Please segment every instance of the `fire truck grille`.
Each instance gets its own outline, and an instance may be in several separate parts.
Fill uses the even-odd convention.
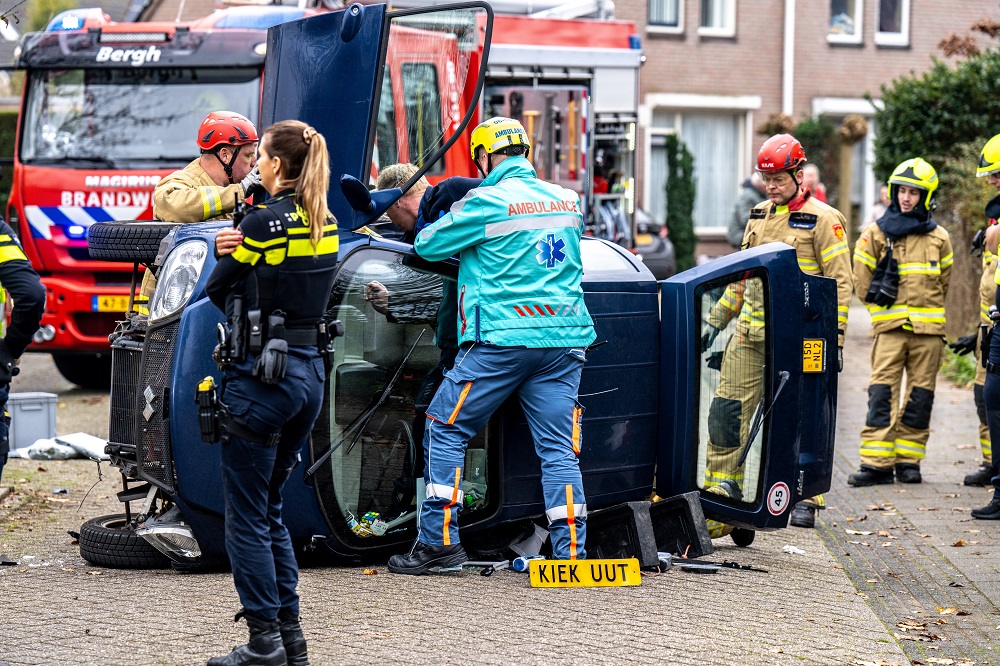
[[[142,361],[142,372],[137,394],[136,437],[136,450],[140,471],[140,476],[171,490],[174,486],[174,474],[170,443],[169,420],[165,412],[169,399],[168,393],[179,321],[174,321],[159,328],[151,327],[146,334],[145,348]]]
[[[135,416],[141,411],[138,390],[141,380],[142,343],[122,338],[112,344],[111,416],[109,426],[109,441],[114,443],[131,444],[135,443]]]

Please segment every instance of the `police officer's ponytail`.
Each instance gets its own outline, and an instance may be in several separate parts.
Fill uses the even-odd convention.
[[[283,188],[294,187],[297,201],[308,214],[310,226],[310,241],[315,249],[323,235],[323,227],[332,216],[327,206],[327,195],[330,175],[328,151],[324,137],[312,127],[300,121],[288,120],[276,123],[265,130],[269,154],[280,157],[285,168],[285,180],[279,184]]]

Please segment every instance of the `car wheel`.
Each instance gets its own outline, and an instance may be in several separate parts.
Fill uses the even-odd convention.
[[[101,355],[91,354],[73,354],[53,353],[52,357],[57,369],[66,380],[83,388],[97,390],[106,390],[110,388],[111,382],[111,353]]]
[[[135,262],[151,264],[155,261],[161,240],[179,224],[156,221],[108,221],[95,223],[89,227],[87,236],[88,252],[92,259],[121,262]]]
[[[742,528],[736,528],[729,534],[736,545],[743,548],[750,546],[755,541],[755,531],[753,530]]]
[[[140,536],[136,535],[123,514],[114,514],[94,518],[84,523],[81,527],[79,538],[80,553],[83,558],[92,564],[105,567],[124,569],[155,569],[166,568],[170,565],[168,559]]]

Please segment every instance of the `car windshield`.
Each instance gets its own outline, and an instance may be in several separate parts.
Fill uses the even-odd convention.
[[[20,152],[22,162],[74,168],[81,162],[97,162],[112,167],[136,166],[144,162],[163,168],[185,163],[198,155],[195,138],[199,124],[209,112],[221,110],[235,111],[256,121],[260,86],[260,71],[256,68],[200,69],[184,68],[36,70],[29,74]]]

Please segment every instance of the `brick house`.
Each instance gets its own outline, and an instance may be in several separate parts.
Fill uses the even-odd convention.
[[[928,70],[934,56],[944,58],[937,44],[952,33],[966,34],[973,23],[982,18],[1000,19],[1000,4],[994,0],[965,0],[956,3],[931,0],[617,0],[615,17],[636,22],[647,59],[641,73],[639,172],[645,176],[637,189],[638,203],[660,220],[664,217],[665,156],[662,138],[676,131],[695,156],[696,191],[695,222],[701,244],[698,251],[713,255],[730,249],[721,236],[743,179],[749,174],[763,137],[755,129],[773,113],[786,112],[798,120],[811,116],[824,116],[837,125],[849,112],[872,116],[873,108],[863,97],[867,91],[877,98],[880,86],[901,75]],[[852,201],[861,220],[877,198],[878,185],[871,171],[873,126],[867,137],[855,147]]]

